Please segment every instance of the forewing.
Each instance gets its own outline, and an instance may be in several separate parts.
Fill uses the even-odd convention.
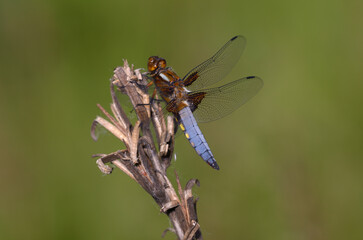
[[[193,106],[194,112],[193,114],[198,122],[206,122],[213,121],[217,119],[221,118],[231,113],[244,104],[250,99],[257,94],[257,92],[261,89],[263,85],[263,81],[259,78],[254,76],[242,78],[237,80],[220,87],[196,91],[188,94],[193,94],[204,93],[205,95],[198,106]]]
[[[185,86],[189,86],[187,88],[191,90],[196,90],[205,88],[223,79],[231,70],[235,65],[241,56],[245,46],[246,41],[243,36],[236,36],[231,39],[214,55],[210,58],[199,65],[186,74],[186,75],[183,79]]]
[[[119,105],[121,106],[125,113],[128,118],[133,122],[136,120],[137,120],[137,116],[133,106],[129,97],[124,93],[122,88],[115,87],[113,97],[114,98],[113,101],[118,102]]]

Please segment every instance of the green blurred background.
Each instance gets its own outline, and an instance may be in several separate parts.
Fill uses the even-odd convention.
[[[264,79],[265,85],[261,92],[247,104],[228,117],[201,127],[221,168],[219,172],[212,169],[201,160],[182,136],[177,139],[177,159],[169,171],[177,170],[183,183],[192,178],[198,178],[202,185],[193,192],[200,198],[198,211],[204,239],[363,239],[363,167],[362,101],[363,51],[363,2],[358,0],[276,1],[261,0],[231,1],[170,0],[140,1],[100,1],[62,0],[56,1],[34,0],[30,1],[2,0],[0,4],[0,136],[1,165],[0,170],[0,239],[160,239],[161,232],[170,225],[166,216],[160,213],[157,205],[138,185],[118,170],[109,176],[103,176],[96,167],[92,154],[112,152],[123,147],[109,134],[94,142],[90,136],[90,124],[99,113],[96,102],[108,108],[110,102],[109,80],[115,67],[121,65],[123,58],[143,69],[149,55],[161,55],[181,75],[211,55],[234,35],[241,34],[247,38],[247,45],[243,57],[226,80],[234,80],[241,76],[256,75]],[[176,239],[169,232],[165,239]]]

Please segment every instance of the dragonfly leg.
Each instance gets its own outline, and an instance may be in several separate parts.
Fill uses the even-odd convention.
[[[146,86],[148,89],[153,83],[153,81],[150,81]]]
[[[139,106],[151,106],[152,104],[153,103],[151,101],[153,101],[159,102],[163,102],[163,100],[159,99],[151,99],[151,100],[150,102],[151,103],[144,103],[146,104],[140,103],[142,104],[136,104],[136,106],[132,109],[130,113],[131,113]]]

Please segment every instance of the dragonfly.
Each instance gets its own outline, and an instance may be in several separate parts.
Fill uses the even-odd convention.
[[[191,70],[182,78],[177,75],[170,66],[168,67],[165,59],[157,56],[151,56],[148,60],[148,71],[152,80],[149,85],[155,83],[155,89],[166,104],[165,108],[167,112],[173,114],[181,129],[188,140],[199,156],[214,169],[218,170],[220,169],[208,144],[197,123],[202,122],[209,122],[223,117],[231,113],[257,94],[263,85],[263,80],[256,76],[252,76],[244,77],[226,84],[220,87],[208,88],[220,81],[229,73],[236,64],[241,56],[246,44],[246,39],[242,36],[235,36],[220,48],[214,55]]]

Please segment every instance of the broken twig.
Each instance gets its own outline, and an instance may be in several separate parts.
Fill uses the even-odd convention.
[[[159,101],[150,101],[150,97],[147,92],[147,84],[146,77],[141,74],[139,70],[135,70],[124,60],[124,67],[116,67],[111,83],[111,92],[112,100],[111,107],[112,115],[105,110],[99,103],[98,106],[107,118],[108,120],[98,116],[93,122],[91,130],[91,135],[94,140],[98,140],[95,133],[97,125],[101,125],[125,144],[126,149],[117,151],[109,154],[98,154],[93,156],[98,157],[97,164],[99,168],[104,174],[108,174],[112,173],[112,167],[107,163],[111,163],[136,181],[147,193],[151,195],[156,202],[160,207],[160,211],[166,214],[174,227],[166,229],[175,233],[180,240],[185,239],[202,239],[200,228],[197,217],[196,208],[196,201],[192,195],[191,190],[192,186],[196,184],[199,186],[198,180],[194,179],[190,180],[184,190],[181,186],[178,176],[175,171],[178,187],[176,192],[165,172],[170,165],[174,146],[174,132],[175,126],[173,116],[168,116],[166,121]],[[115,92],[115,88],[122,93],[128,95],[136,113],[138,120],[133,125],[126,115],[117,98]],[[157,141],[155,142],[150,129],[150,124],[154,127]]]

